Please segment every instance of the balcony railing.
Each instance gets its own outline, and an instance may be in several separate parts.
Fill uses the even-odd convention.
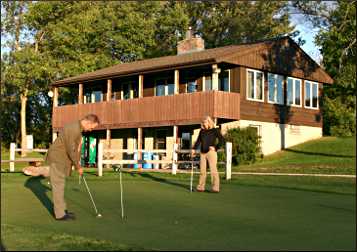
[[[205,92],[188,93],[169,96],[162,96],[146,97],[127,100],[121,100],[106,102],[83,104],[69,105],[54,107],[53,112],[52,124],[55,130],[61,128],[67,123],[77,120],[90,113],[94,113],[100,118],[101,124],[99,128],[130,128],[193,124],[200,123],[203,117],[207,115],[217,118],[222,118],[238,120],[240,112],[239,106],[240,102],[240,94],[220,91],[211,91]]]

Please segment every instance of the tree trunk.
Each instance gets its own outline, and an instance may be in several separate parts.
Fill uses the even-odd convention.
[[[26,89],[25,91],[22,95],[21,93],[21,130],[21,149],[25,149],[27,148],[27,144],[26,137],[27,136],[26,129],[26,114],[27,98],[28,100],[27,95],[28,91]],[[21,153],[21,157],[25,157],[27,154],[27,152],[22,150]]]

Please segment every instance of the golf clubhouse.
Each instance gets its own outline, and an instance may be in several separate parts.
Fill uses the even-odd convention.
[[[65,124],[81,118],[88,113],[93,113],[99,116],[101,124],[91,135],[97,143],[102,141],[106,148],[138,150],[166,149],[166,153],[159,158],[163,160],[172,158],[174,142],[182,149],[190,149],[198,135],[202,118],[207,115],[212,117],[223,134],[230,128],[241,127],[254,127],[261,137],[261,148],[264,155],[322,136],[322,119],[320,99],[324,85],[333,83],[333,79],[288,36],[267,40],[208,49],[204,49],[204,40],[188,30],[185,39],[177,44],[177,55],[154,58],[119,64],[95,71],[64,79],[52,83],[53,96],[53,113],[52,118],[53,140]],[[62,101],[61,96],[63,88],[68,90],[73,99],[67,104]],[[126,159],[128,154],[117,153],[114,159]]]

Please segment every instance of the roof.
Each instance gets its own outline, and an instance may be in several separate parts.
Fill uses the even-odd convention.
[[[259,41],[252,43],[248,43],[221,47],[183,54],[177,55],[160,57],[140,60],[128,63],[117,64],[110,67],[105,68],[56,81],[51,85],[56,86],[61,86],[83,82],[91,81],[100,79],[117,77],[125,75],[137,74],[141,74],[152,71],[161,71],[167,69],[177,68],[178,69],[194,65],[220,63],[224,62],[233,63],[229,60],[234,56],[247,55],[251,52],[253,52],[265,47],[275,41],[280,41],[286,39],[296,44],[293,40],[286,36],[272,39]],[[332,79],[324,72],[322,68],[305,53],[306,56],[331,79],[331,81],[325,81],[332,84]]]

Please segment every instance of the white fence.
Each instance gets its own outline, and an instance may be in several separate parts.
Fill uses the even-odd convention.
[[[45,160],[42,158],[17,158],[16,160],[16,155],[14,154],[18,151],[33,152],[47,152],[47,149],[37,149],[39,148],[31,149],[26,149],[16,148],[16,144],[14,143],[10,143],[10,155],[9,160],[1,160],[1,163],[9,163],[9,166],[10,172],[14,172],[15,170],[15,162],[40,162]]]
[[[166,153],[167,155],[168,150],[139,150],[117,149],[104,149],[104,144],[99,142],[98,147],[98,176],[103,176],[103,165],[107,164],[108,165],[138,164],[171,164],[172,170],[173,175],[177,174],[178,164],[183,163],[188,163],[195,164],[199,163],[199,161],[187,160],[181,160],[183,161],[178,160],[178,153],[191,153],[191,149],[178,149],[178,144],[174,144],[173,148],[172,159],[160,160],[152,160],[134,159],[130,160],[124,159],[105,159],[103,155],[107,155],[110,153],[136,153],[150,152],[153,153]],[[225,164],[226,168],[226,179],[229,180],[231,179],[231,174],[232,152],[232,143],[227,141],[225,150],[223,149],[218,150],[219,153],[225,151],[226,160],[223,162],[219,162]]]
[[[179,149],[177,144],[173,145],[172,159],[160,160],[151,160],[135,159],[131,160],[123,159],[104,159],[104,154],[113,153],[134,153],[132,152],[141,153],[145,152],[158,153],[163,153],[167,154],[169,152],[166,150],[145,150],[113,149],[104,149],[104,144],[99,142],[98,147],[98,157],[97,161],[98,172],[98,176],[103,176],[103,165],[107,164],[112,165],[135,164],[171,164],[172,167],[171,172],[174,176],[177,172],[178,164],[183,163],[199,164],[199,161],[187,160],[178,160],[178,153],[191,153],[191,149]],[[15,172],[15,162],[29,162],[44,161],[43,158],[20,158],[16,159],[14,154],[18,151],[35,152],[47,152],[47,149],[26,149],[16,148],[16,143],[10,143],[10,160],[1,160],[2,163],[10,162],[10,172]],[[232,148],[232,142],[227,142],[225,148],[217,151],[221,152],[225,151],[226,160],[223,162],[218,162],[221,164],[225,164],[226,170],[226,179],[229,180],[231,179]]]

